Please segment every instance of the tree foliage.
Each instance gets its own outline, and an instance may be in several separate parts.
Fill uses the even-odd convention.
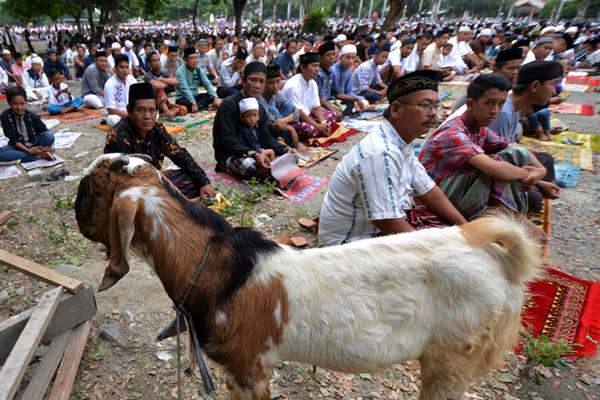
[[[584,7],[587,1],[588,5],[587,10],[583,16],[585,18],[592,18],[596,16],[600,13],[600,0],[571,0],[569,1],[565,1],[560,17],[562,19],[572,19],[577,17],[579,11]],[[559,7],[560,0],[549,0],[541,11],[540,14],[540,18],[547,19],[551,18]]]

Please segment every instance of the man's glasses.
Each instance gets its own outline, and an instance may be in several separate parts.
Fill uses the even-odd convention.
[[[441,107],[440,103],[435,103],[435,104],[430,102],[416,103],[404,102],[400,102],[401,104],[410,105],[417,107],[426,113],[433,112],[431,111],[439,112]]]

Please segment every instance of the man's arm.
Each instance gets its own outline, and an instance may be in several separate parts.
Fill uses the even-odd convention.
[[[211,183],[206,173],[196,162],[185,148],[180,147],[176,141],[167,133],[161,123],[160,131],[161,141],[162,147],[161,152],[170,159],[184,172],[187,174],[198,187],[202,187]]]
[[[436,185],[432,189],[418,198],[427,208],[431,212],[436,215],[455,225],[460,225],[467,222],[463,216],[455,207],[446,196],[442,190]]]
[[[504,181],[524,181],[529,175],[529,171],[524,168],[515,166],[505,161],[496,160],[485,154],[477,154],[470,158],[468,162],[469,164],[478,169],[486,175],[492,178]]]
[[[372,223],[385,235],[389,235],[399,233],[410,232],[416,230],[403,218],[394,218],[396,219],[373,220]]]

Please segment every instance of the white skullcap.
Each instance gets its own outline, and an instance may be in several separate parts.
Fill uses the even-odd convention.
[[[340,34],[332,41],[335,43],[341,42],[342,41],[346,41],[347,39],[346,35],[342,34]]]
[[[166,38],[163,42],[164,45],[166,46],[170,46],[171,43],[170,40],[166,40]]]
[[[470,32],[471,30],[469,26],[461,26],[458,31],[460,33]]]
[[[478,36],[492,36],[493,34],[492,30],[488,28],[486,28],[481,30]]]
[[[352,53],[357,54],[357,50],[355,45],[351,44],[346,44],[348,45],[344,45],[340,51],[339,54],[340,57],[346,54]]]
[[[114,42],[113,44],[112,42],[111,49],[117,49],[121,48],[121,46],[118,42]]]
[[[240,114],[242,114],[247,111],[254,110],[259,110],[259,105],[257,99],[253,97],[249,97],[243,99],[239,102]]]
[[[2,55],[8,55],[12,53],[8,50],[6,49],[5,49],[3,50],[2,51]]]
[[[578,31],[578,27],[574,26],[570,26],[570,27],[566,29],[566,33],[577,33]]]
[[[31,64],[43,64],[43,60],[39,57],[32,57],[31,60]]]
[[[126,48],[131,49],[133,47],[133,43],[131,41],[127,40],[126,40],[124,44]]]
[[[556,28],[552,26],[548,26],[548,27],[543,28],[540,33],[542,35],[549,32],[556,32]]]
[[[555,31],[558,32],[564,32],[565,30],[565,29],[564,25],[559,25],[555,27]]]

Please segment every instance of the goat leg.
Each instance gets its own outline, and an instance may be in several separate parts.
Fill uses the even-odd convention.
[[[103,278],[97,292],[101,292],[113,286],[123,277],[128,273],[129,269],[128,262],[123,263],[114,265],[110,264],[105,268],[105,272]]]
[[[177,335],[177,318],[179,318],[180,330],[181,332],[185,332],[187,329],[187,325],[186,325],[184,316],[180,313],[179,316],[176,316],[172,323],[161,331],[157,337],[155,341],[161,341],[168,338]]]

